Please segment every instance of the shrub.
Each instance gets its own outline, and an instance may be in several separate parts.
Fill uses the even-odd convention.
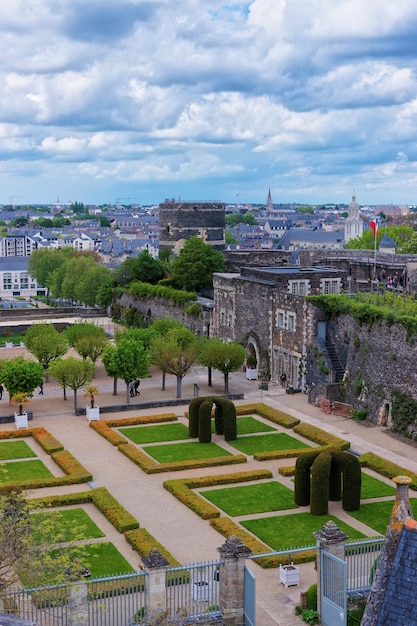
[[[212,406],[213,402],[211,398],[206,398],[204,402],[199,407],[198,433],[199,443],[211,443],[211,420]]]
[[[329,481],[332,462],[332,455],[328,452],[321,452],[315,459],[311,467],[311,494],[310,511],[312,515],[326,515],[328,512],[329,488]]]
[[[307,590],[307,608],[317,610],[317,583],[313,583]]]
[[[363,409],[359,410],[354,410],[352,414],[352,419],[359,421],[363,421],[367,419],[368,417],[368,410],[366,409]]]

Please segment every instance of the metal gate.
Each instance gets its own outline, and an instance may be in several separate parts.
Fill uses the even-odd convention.
[[[245,563],[244,576],[244,626],[256,626],[256,578]]]
[[[321,550],[321,619],[323,626],[346,626],[347,620],[347,565],[345,561],[336,557],[328,552]]]

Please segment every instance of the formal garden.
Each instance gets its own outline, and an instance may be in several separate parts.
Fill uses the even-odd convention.
[[[149,474],[175,470],[185,475],[187,469],[223,465],[223,471],[214,475],[189,479],[185,476],[163,482],[167,490],[224,536],[235,534],[256,553],[261,554],[311,545],[312,534],[331,518],[351,540],[385,534],[391,512],[395,490],[389,479],[400,473],[410,475],[413,480],[412,488],[417,486],[417,477],[405,470],[370,454],[358,458],[361,465],[360,509],[346,512],[343,520],[332,514],[312,515],[306,506],[297,506],[294,496],[294,479],[296,458],[307,450],[348,449],[348,443],[264,404],[236,406],[236,440],[227,441],[215,433],[215,420],[211,419],[212,442],[202,444],[191,437],[188,415],[165,414],[92,422],[89,426],[142,470]],[[106,539],[105,534],[83,509],[64,509],[85,502],[92,502],[104,513],[138,553],[138,559],[147,555],[152,547],[158,546],[172,564],[178,563],[148,532],[107,493],[101,488],[85,492],[45,498],[37,497],[30,500],[36,515],[50,515],[37,512],[37,507],[53,507],[63,512],[57,523],[65,543],[76,540],[71,535],[71,528],[78,528],[77,547],[84,541],[82,560],[94,576],[132,571],[132,567]],[[43,428],[0,432],[0,487],[2,491],[16,487],[35,489],[41,494],[42,487],[88,482],[94,479],[61,444]],[[260,564],[268,567],[277,566],[283,557],[260,558]],[[276,475],[261,466],[263,460],[277,460]],[[243,466],[251,458],[259,460],[258,469],[246,471]],[[308,552],[293,557],[300,562],[314,557]],[[227,472],[227,465],[242,465],[240,471]],[[355,520],[366,526],[365,532],[356,529]],[[49,456],[50,462],[46,464],[41,457]],[[417,500],[413,497],[410,502],[415,505]],[[56,469],[51,471],[51,461]]]

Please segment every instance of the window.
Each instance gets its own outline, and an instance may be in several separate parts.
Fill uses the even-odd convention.
[[[288,321],[288,331],[293,332],[295,332],[296,324],[296,318],[295,314],[291,313],[288,313],[287,319]]]
[[[276,324],[278,328],[283,329],[285,328],[285,315],[283,311],[277,311],[276,318]]]
[[[290,280],[289,283],[288,287],[290,292],[294,295],[302,295],[300,296],[308,295],[309,291],[309,281],[307,280]]]
[[[325,279],[321,281],[321,290],[323,294],[339,294],[340,292],[340,279]]]
[[[12,277],[11,273],[4,273],[3,278],[3,288],[6,290],[11,290],[12,288]]]

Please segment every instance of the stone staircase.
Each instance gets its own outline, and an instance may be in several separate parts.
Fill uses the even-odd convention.
[[[334,373],[334,383],[338,383],[342,382],[345,370],[341,363],[338,355],[333,344],[326,340],[325,344],[332,366]]]

